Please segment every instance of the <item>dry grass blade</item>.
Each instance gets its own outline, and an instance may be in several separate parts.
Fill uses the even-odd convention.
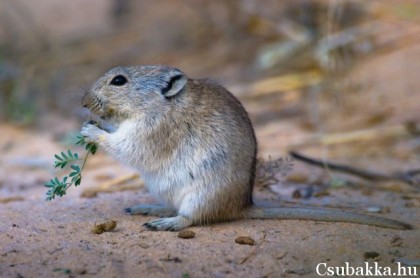
[[[415,169],[400,173],[389,175],[384,174],[357,168],[346,165],[329,162],[324,160],[320,160],[308,157],[293,151],[288,153],[294,158],[301,161],[318,167],[327,168],[331,170],[353,175],[360,177],[367,180],[376,181],[400,181],[412,185],[419,185],[420,182],[414,178],[416,175],[420,174],[420,169]]]
[[[98,193],[108,193],[120,191],[135,190],[139,189],[143,187],[143,183],[139,179],[139,174],[130,174],[124,176],[118,177],[93,188],[86,189],[82,192],[80,196],[84,198],[92,198],[96,197]]]

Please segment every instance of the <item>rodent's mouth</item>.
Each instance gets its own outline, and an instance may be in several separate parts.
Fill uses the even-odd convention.
[[[82,103],[81,103],[83,107],[89,109],[89,111],[93,114],[98,116],[102,119],[105,120],[105,119],[110,117],[111,115],[111,111],[107,111],[110,109],[106,109],[106,106],[104,102],[93,94],[90,93],[85,95],[82,99]]]
[[[113,109],[108,105],[108,100],[104,100],[95,94],[91,92],[87,94],[82,98],[82,103],[81,103],[83,107],[88,109],[93,117],[95,119],[99,121],[104,122],[113,126],[118,126],[121,121],[125,118],[119,113]]]
[[[90,111],[92,115],[93,116],[99,119],[104,122],[110,123],[114,122],[114,118],[112,114],[110,113],[103,113],[103,110],[100,110],[96,111],[90,110]]]

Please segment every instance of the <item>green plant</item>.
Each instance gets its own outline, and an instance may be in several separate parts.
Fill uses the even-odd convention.
[[[87,143],[84,136],[79,135],[75,143],[76,145],[85,146],[87,153],[83,159],[79,158],[79,155],[69,150],[66,152],[62,152],[59,154],[55,154],[55,158],[54,167],[64,169],[68,164],[72,170],[69,174],[65,176],[60,180],[59,178],[55,177],[45,184],[45,187],[49,188],[46,194],[47,196],[46,200],[49,201],[53,199],[57,196],[61,197],[65,195],[68,188],[73,185],[77,186],[81,184],[82,176],[82,172],[85,166],[87,159],[90,154],[93,155],[97,152],[97,145],[94,143]],[[81,166],[75,163],[78,161],[82,161]]]

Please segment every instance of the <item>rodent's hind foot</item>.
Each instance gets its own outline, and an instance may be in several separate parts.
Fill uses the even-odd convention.
[[[181,230],[192,225],[192,221],[186,217],[178,215],[178,216],[153,220],[142,225],[151,230],[160,231],[176,231]]]
[[[169,217],[174,216],[176,215],[176,211],[174,209],[167,207],[159,205],[139,205],[135,206],[124,209],[125,213],[132,215],[144,215],[162,217]]]

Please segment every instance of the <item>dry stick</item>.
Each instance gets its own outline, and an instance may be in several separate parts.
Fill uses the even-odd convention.
[[[360,169],[341,164],[332,163],[327,161],[319,160],[307,157],[294,151],[290,151],[289,154],[294,158],[312,165],[336,171],[354,175],[358,176],[367,180],[376,181],[390,181],[395,180],[403,182],[412,185],[417,185],[420,183],[413,178],[420,173],[420,169],[416,169],[410,170],[405,172],[392,175],[388,175],[370,171]]]
[[[23,197],[19,196],[10,196],[12,197],[0,198],[0,204],[4,204],[12,202],[22,201],[26,200]]]
[[[125,185],[124,186],[125,183],[139,179],[139,175],[137,174],[128,174],[130,175],[125,175],[111,180],[96,187],[87,189],[85,190],[81,193],[81,197],[87,198],[91,198],[96,197],[97,193],[108,192],[122,191],[131,190],[135,190],[142,187],[143,186],[142,182]],[[115,185],[119,185],[119,186],[114,188]]]
[[[122,184],[132,180],[135,180],[139,178],[139,175],[137,174],[129,174],[127,175],[121,176],[113,179],[98,186],[99,189],[107,189],[113,186]]]

